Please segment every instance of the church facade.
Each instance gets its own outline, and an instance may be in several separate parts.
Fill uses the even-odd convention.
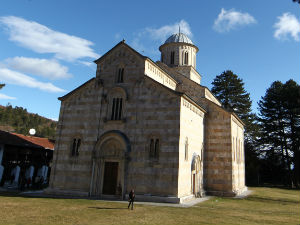
[[[195,197],[200,197],[206,194],[225,196],[236,196],[245,191],[244,131],[243,122],[233,113],[225,110],[208,88],[200,84],[201,76],[196,69],[196,56],[198,49],[188,37],[181,32],[171,36],[160,46],[161,60],[156,62],[140,54],[123,41],[119,43],[96,61],[97,67],[96,76],[61,98],[61,104],[50,184],[47,193],[61,195],[88,196],[99,198],[116,196],[121,199],[134,187],[137,199],[149,201],[174,202],[183,202]]]

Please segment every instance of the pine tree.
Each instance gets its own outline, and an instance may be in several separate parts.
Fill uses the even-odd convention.
[[[222,104],[227,110],[232,111],[238,115],[240,119],[244,122],[245,126],[245,145],[246,171],[246,183],[257,183],[258,170],[259,168],[258,154],[256,146],[256,138],[258,134],[258,127],[256,121],[256,115],[253,113],[251,113],[251,106],[252,102],[250,99],[250,94],[245,91],[243,81],[235,74],[232,71],[228,70],[217,76],[212,83],[212,93],[220,100]]]
[[[245,124],[245,138],[249,143],[251,138],[257,130],[255,124],[256,115],[251,112],[251,106],[252,102],[250,99],[250,94],[245,91],[244,86],[242,79],[238,78],[238,76],[231,71],[228,70],[217,76],[212,83],[213,87],[212,92],[221,102],[224,107],[228,110],[232,111],[238,115],[242,120]]]
[[[269,89],[268,88],[265,95],[258,103],[260,112],[259,119],[261,128],[260,141],[263,155],[270,165],[273,166],[273,171],[277,166],[280,161],[282,171],[288,179],[286,182],[289,182],[293,187],[293,183],[299,186],[299,140],[300,118],[299,102],[300,96],[300,87],[295,81],[290,80],[283,84],[279,81],[273,82]],[[277,176],[279,174],[273,174],[273,176]],[[273,159],[275,155],[276,160]]]
[[[284,84],[283,95],[282,93],[283,98],[283,102],[285,110],[285,120],[287,131],[287,146],[292,154],[293,179],[294,184],[298,187],[300,187],[300,87],[294,80],[289,80]]]

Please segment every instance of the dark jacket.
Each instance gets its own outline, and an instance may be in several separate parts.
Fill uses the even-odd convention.
[[[132,201],[134,201],[135,195],[135,193],[131,191],[129,194],[129,199]]]

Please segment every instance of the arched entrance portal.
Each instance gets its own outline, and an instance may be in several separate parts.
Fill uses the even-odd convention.
[[[197,197],[201,197],[203,194],[203,175],[202,164],[201,159],[199,155],[195,155],[193,158],[191,168],[191,172],[192,178],[191,176],[192,190],[191,189],[192,193],[193,194]]]
[[[93,156],[93,167],[92,172],[91,191],[91,195],[97,197],[102,197],[105,195],[111,195],[118,196],[121,198],[123,198],[126,192],[127,167],[128,161],[128,154],[130,150],[130,146],[128,138],[120,131],[109,131],[102,135],[97,143]]]

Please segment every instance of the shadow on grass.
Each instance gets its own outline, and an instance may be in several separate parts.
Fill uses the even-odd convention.
[[[112,208],[106,207],[87,207],[92,209],[107,210],[118,210],[116,209],[128,210],[128,208],[116,208],[110,207]]]
[[[250,196],[246,199],[249,201],[267,202],[272,203],[291,204],[289,203],[294,204],[299,204],[299,201],[293,200],[277,199],[268,198],[255,196]]]
[[[256,184],[257,185],[253,184],[248,184],[245,186],[250,187],[254,187],[254,188],[258,187],[265,188],[276,188],[286,190],[300,190],[300,187],[293,187],[293,188],[289,186],[284,185],[280,185],[272,184],[264,183],[266,184],[258,184],[260,185]]]
[[[71,196],[61,195],[63,196],[55,195],[50,195],[42,193],[23,193],[17,190],[13,190],[15,191],[0,191],[0,197],[9,197],[28,198],[40,198],[51,199],[56,200],[54,199],[73,200],[89,200],[93,201],[94,200],[113,201],[122,201],[122,200],[117,199],[113,198],[101,199],[94,197],[89,197],[75,196]],[[126,201],[124,201],[124,202],[128,202]]]
[[[0,197],[10,197],[27,198],[39,198],[56,199],[63,199],[68,200],[68,199],[72,200],[76,199],[81,200],[99,200],[97,199],[85,197],[67,196],[56,196],[48,195],[41,193],[23,193],[19,191],[8,191],[10,192],[1,191],[0,193]]]

